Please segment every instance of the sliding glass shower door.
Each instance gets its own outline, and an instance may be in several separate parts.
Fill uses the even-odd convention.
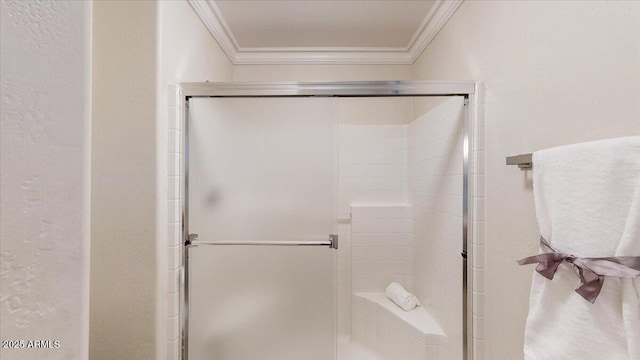
[[[187,344],[189,360],[329,360],[335,358],[335,279],[336,251],[329,246],[329,236],[335,232],[336,124],[332,112],[332,98],[281,98],[276,101],[266,98],[192,98],[189,109],[188,210],[188,232],[198,234],[198,239],[189,249],[189,273],[188,299],[189,315]]]

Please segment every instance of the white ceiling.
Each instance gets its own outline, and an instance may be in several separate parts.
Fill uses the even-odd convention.
[[[241,48],[266,47],[403,47],[408,44],[433,4],[433,1],[275,1],[217,0],[215,2],[238,43]]]
[[[410,64],[415,60],[460,5],[462,0],[288,0],[188,0],[198,15],[227,54],[232,62],[238,64],[323,63]]]

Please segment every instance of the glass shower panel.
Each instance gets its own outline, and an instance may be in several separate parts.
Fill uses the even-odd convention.
[[[199,242],[281,241],[299,242],[326,241],[334,230],[336,148],[334,137],[337,126],[333,115],[331,98],[194,98],[190,102],[189,145],[189,232],[199,234]],[[200,245],[189,248],[189,319],[188,346],[189,360],[211,359],[220,360],[329,360],[335,358],[335,273],[336,251],[325,246],[216,245]]]

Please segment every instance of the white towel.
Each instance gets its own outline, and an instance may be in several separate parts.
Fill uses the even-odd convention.
[[[421,305],[419,301],[415,295],[409,292],[400,284],[396,282],[391,282],[387,287],[385,292],[387,297],[404,310],[407,311],[413,310],[416,306]]]
[[[640,359],[640,276],[634,279],[623,281],[622,290],[622,316],[626,333],[629,356],[628,359]],[[638,181],[632,205],[629,213],[622,240],[616,252],[616,256],[635,255],[640,255],[640,181]]]
[[[581,257],[640,256],[640,136],[635,136],[566,146],[536,152],[533,156],[533,175],[536,212],[541,235],[560,251]],[[525,337],[524,353],[527,360],[581,359],[640,360],[640,279],[605,278],[602,291],[593,305],[573,291],[579,282],[571,264],[563,263],[559,267],[553,280],[549,280],[534,272]]]

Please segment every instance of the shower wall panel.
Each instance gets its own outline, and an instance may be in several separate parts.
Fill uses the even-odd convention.
[[[356,125],[340,124],[339,129],[339,210],[342,217],[348,217],[351,204],[394,203],[407,203],[407,127],[403,125]]]
[[[412,234],[413,230],[412,207],[408,204],[381,204],[377,205],[352,205],[351,249],[352,253],[352,286],[353,292],[384,292],[389,283],[398,282],[412,292],[414,286],[413,277],[413,243]]]
[[[460,254],[462,247],[462,207],[463,163],[462,152],[464,121],[464,111],[463,98],[455,96],[424,113],[419,110],[427,108],[429,100],[416,98],[413,110],[417,113],[416,120],[409,124],[409,176],[408,181],[410,200],[413,206],[414,234],[414,287],[417,295],[443,327],[449,339],[448,348],[451,359],[460,359],[462,355],[462,262]]]
[[[397,103],[387,101],[380,104],[371,104],[375,99],[339,99],[339,129],[338,208],[339,218],[347,219],[351,217],[351,205],[390,204],[406,203],[407,195],[407,177],[406,125],[368,125],[367,122],[381,123],[385,117],[387,122],[398,122],[397,117],[404,118],[403,114],[396,114]],[[339,284],[338,295],[338,320],[340,336],[348,336],[351,322],[351,284],[352,280],[351,267],[351,248],[350,244],[352,228],[350,225],[340,225],[341,246],[339,252],[338,279]],[[373,106],[363,109],[368,104]],[[402,105],[410,105],[403,101]]]
[[[412,106],[410,98],[340,98],[335,100],[339,125],[338,159],[339,163],[338,174],[338,217],[342,219],[351,218],[351,205],[394,204],[406,204],[408,196],[407,191],[407,130],[406,125],[412,118]],[[350,336],[351,318],[352,270],[351,224],[339,224],[340,245],[338,264],[338,335],[343,338]],[[364,245],[368,234],[359,234],[359,244]]]

